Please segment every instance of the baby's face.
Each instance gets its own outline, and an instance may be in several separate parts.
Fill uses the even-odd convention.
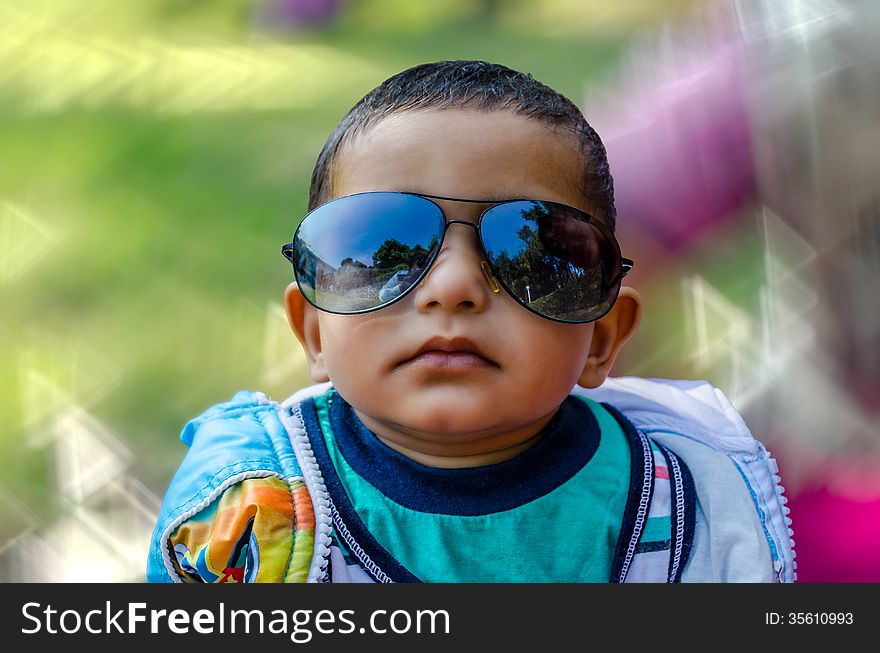
[[[365,425],[389,443],[420,446],[422,452],[476,454],[510,446],[541,430],[576,383],[585,381],[595,324],[564,324],[530,313],[502,290],[495,294],[481,269],[482,254],[475,230],[463,224],[449,225],[440,253],[419,286],[395,304],[371,313],[356,315],[330,314],[305,306],[317,331],[312,373],[316,381],[329,377],[341,396],[354,407]],[[454,110],[409,111],[386,118],[356,138],[355,143],[341,151],[332,175],[334,198],[366,191],[404,191],[467,199],[525,198],[557,201],[591,212],[577,188],[583,165],[576,137],[558,134],[536,121],[505,112]],[[425,343],[434,338],[468,338],[485,357],[441,354],[414,355]],[[488,205],[437,200],[449,218],[475,222]]]

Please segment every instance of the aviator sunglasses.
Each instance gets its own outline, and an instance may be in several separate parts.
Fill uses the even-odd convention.
[[[609,311],[617,299],[622,278],[632,269],[634,261],[621,257],[619,245],[612,232],[596,218],[581,210],[561,203],[539,200],[467,200],[415,193],[378,191],[359,193],[334,199],[310,211],[298,226],[292,242],[282,246],[282,253],[293,265],[295,279],[304,298],[319,310],[339,314],[357,314],[378,310],[399,301],[419,284],[440,252],[449,224],[464,224],[476,229],[484,257],[480,265],[494,293],[502,288],[523,307],[547,319],[569,323],[586,323],[599,319]],[[461,202],[493,204],[482,212],[477,223],[449,218],[433,199]]]

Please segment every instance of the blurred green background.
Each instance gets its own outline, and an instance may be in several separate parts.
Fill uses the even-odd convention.
[[[485,59],[526,71],[581,104],[586,86],[602,80],[632,36],[688,9],[689,2],[582,1],[372,0],[292,2],[145,0],[127,2],[7,0],[0,6],[0,283],[3,309],[0,319],[0,457],[4,461],[0,489],[0,542],[13,543],[25,533],[38,533],[101,493],[97,477],[123,475],[142,484],[135,489],[143,527],[185,451],[176,437],[186,420],[242,388],[259,389],[280,400],[310,381],[279,304],[292,272],[278,251],[305,212],[310,176],[317,154],[335,124],[357,100],[388,76],[418,63],[444,59]],[[666,308],[672,320],[682,306],[678,288]],[[72,432],[56,419],[71,409],[77,411]],[[643,372],[632,358],[616,373]],[[61,446],[58,433],[79,434]],[[652,375],[663,376],[660,356]]]

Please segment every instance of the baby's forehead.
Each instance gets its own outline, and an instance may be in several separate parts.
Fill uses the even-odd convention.
[[[498,141],[509,144],[555,141],[566,149],[580,153],[583,148],[580,132],[506,109],[481,110],[462,107],[439,108],[403,110],[375,118],[354,129],[346,140],[346,146],[367,148],[381,146],[423,146],[435,142],[484,145],[489,141]]]
[[[583,185],[585,161],[577,135],[509,111],[478,111],[470,109],[405,111],[385,117],[363,130],[337,151],[332,171],[333,196],[380,190],[404,190],[442,196],[493,200],[521,197],[552,200],[583,207],[584,201]]]

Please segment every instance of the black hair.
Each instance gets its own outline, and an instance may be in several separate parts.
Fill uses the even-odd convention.
[[[577,134],[584,161],[582,192],[598,215],[610,229],[614,229],[616,215],[612,180],[603,143],[575,104],[561,94],[536,80],[529,74],[516,71],[502,65],[479,61],[456,60],[422,64],[403,71],[387,79],[357,102],[342,119],[333,131],[319,154],[311,179],[308,210],[312,210],[330,199],[330,170],[342,144],[349,141],[358,133],[387,116],[409,110],[436,108],[476,108],[484,110],[507,110]]]

